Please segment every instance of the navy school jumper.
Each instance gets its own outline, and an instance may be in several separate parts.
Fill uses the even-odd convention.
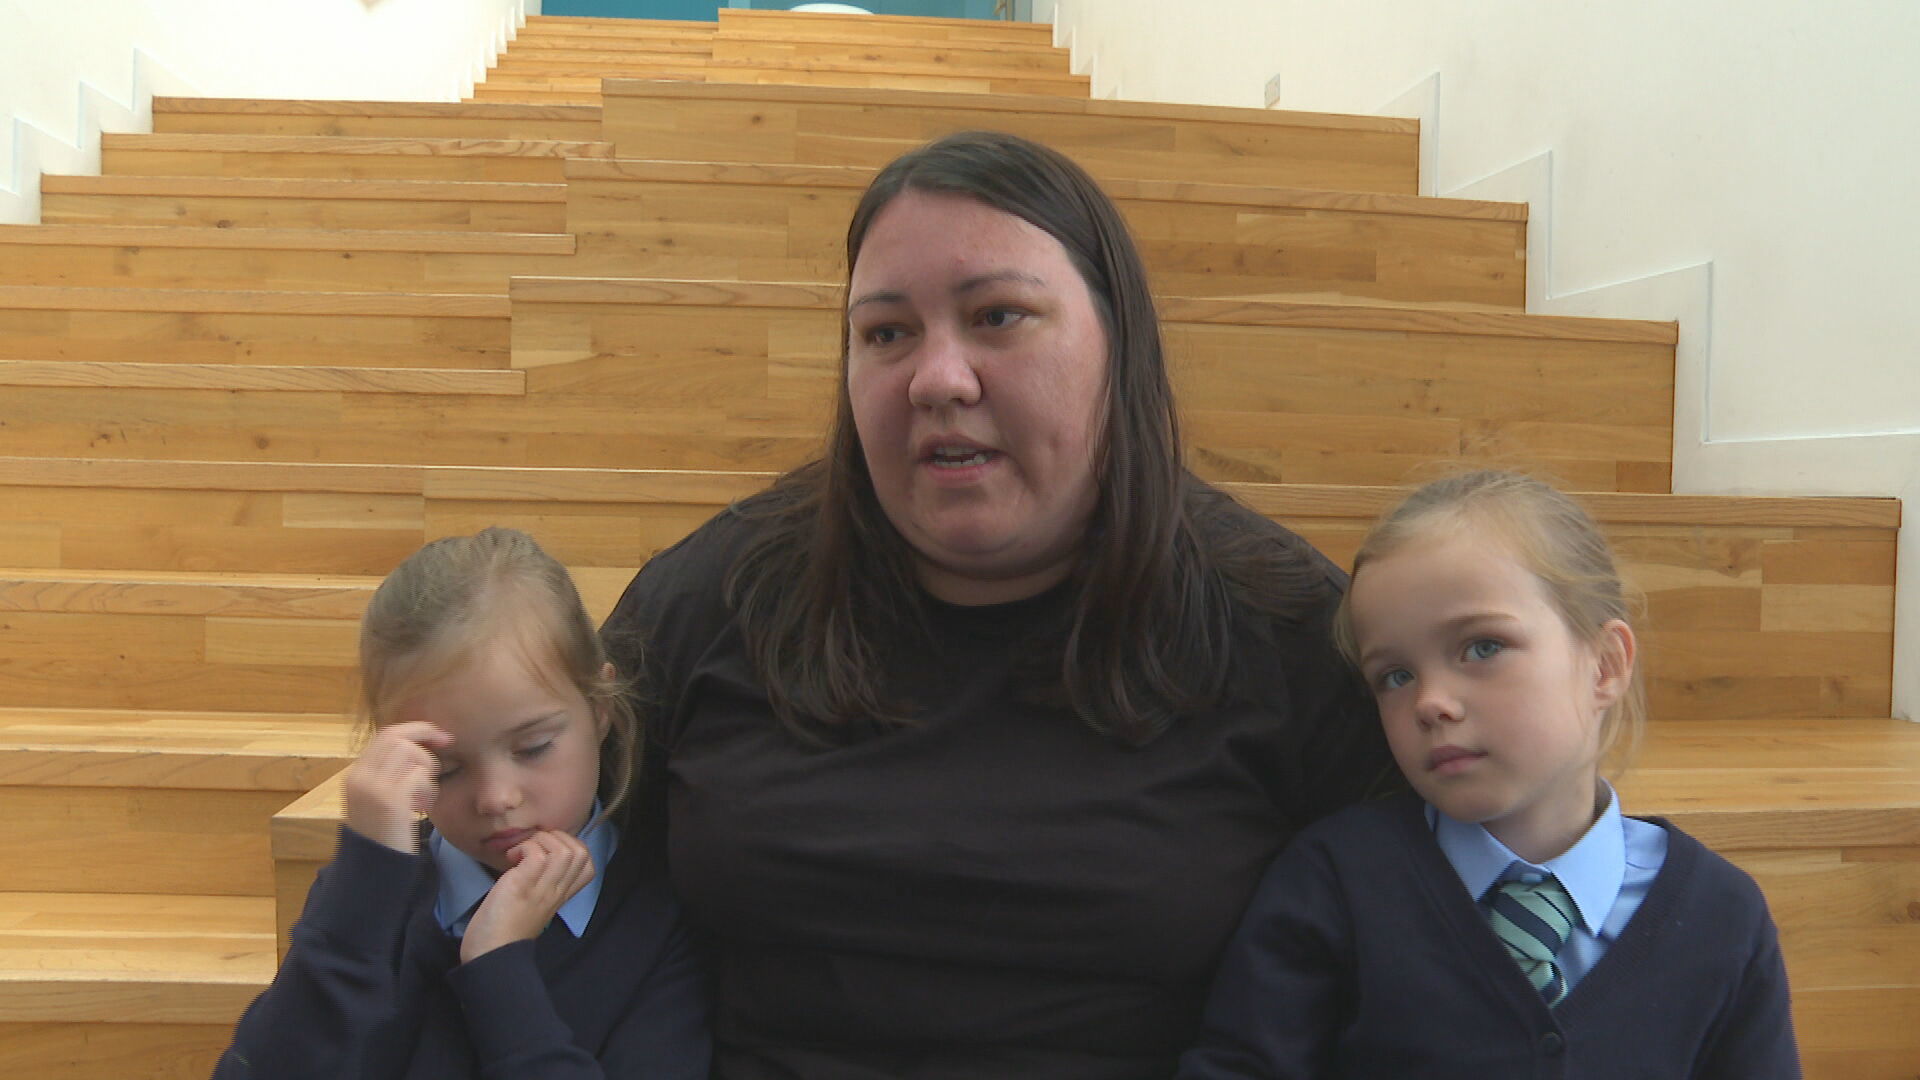
[[[1649,819],[1669,832],[1668,854],[1641,907],[1595,967],[1552,1010],[1509,958],[1435,840],[1418,797],[1407,795],[1350,808],[1308,829],[1275,861],[1228,949],[1207,1007],[1201,1043],[1181,1059],[1180,1080],[1414,1080],[1797,1080],[1801,1075],[1780,948],[1763,896],[1748,876],[1663,820]]]
[[[290,950],[270,987],[248,1007],[214,1073],[214,1080],[258,1080],[525,1078],[544,1080],[706,1080],[710,1055],[705,979],[663,875],[640,843],[623,842],[603,871],[600,897],[582,939],[555,918],[537,940],[511,943],[461,966],[458,945],[436,922],[437,875],[430,855],[397,852],[343,827],[336,859],[320,872],[292,934]]]

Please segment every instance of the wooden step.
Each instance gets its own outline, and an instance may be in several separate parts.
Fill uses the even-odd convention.
[[[63,660],[47,650],[11,652],[0,679],[8,706],[0,709],[0,812],[35,825],[0,836],[0,857],[9,863],[8,890],[44,892],[122,892],[186,895],[265,896],[273,892],[267,824],[273,812],[344,765],[350,756],[348,725],[340,712],[325,714],[248,711],[143,710],[140,706],[87,708],[30,704],[11,692],[35,676],[16,677],[23,666],[76,664],[71,680],[89,663],[124,669],[108,636],[99,650],[79,649]],[[0,604],[0,634],[17,640],[22,620],[34,622],[16,596]],[[39,608],[85,606],[41,597],[30,601]],[[23,575],[0,571],[12,592]]]
[[[286,391],[328,393],[469,394],[517,396],[525,393],[525,372],[516,371],[170,363],[0,360],[0,386],[41,386],[143,389],[209,389],[231,391]]]
[[[0,453],[31,455],[768,469],[794,465],[816,450],[835,392],[841,336],[838,285],[521,277],[513,287],[512,366],[526,373],[525,397],[260,392],[238,395],[192,389],[19,387],[10,395],[14,424],[0,428]],[[1659,490],[1667,487],[1670,408],[1672,325],[1493,313],[1167,298],[1162,313],[1196,468],[1211,478],[1354,483],[1397,482],[1440,457],[1545,467],[1576,489]],[[491,365],[495,322],[368,320],[367,336],[384,335],[380,350],[343,342],[340,324],[222,316],[214,333],[205,318],[154,317],[140,343],[142,362],[258,363],[283,367],[294,336],[310,333],[305,359],[323,366],[484,368]],[[6,311],[7,289],[0,289],[0,357],[92,361],[122,341],[88,342],[89,324]],[[475,352],[423,348],[458,329]]]
[[[71,709],[0,707],[0,786],[306,792],[350,761],[349,723],[339,714]]]
[[[1084,86],[1088,78],[1072,73],[1067,50],[1009,50],[998,47],[927,47],[810,41],[763,41],[751,39],[718,39],[705,55],[688,51],[590,51],[583,49],[510,50],[497,61],[494,71],[514,70],[520,73],[583,71],[589,63],[629,69],[657,64],[668,67],[715,70],[730,67],[803,70],[807,69],[924,75],[944,74],[978,78],[1015,77]]]
[[[753,56],[777,56],[794,59],[833,58],[883,62],[896,59],[919,63],[947,63],[958,69],[977,68],[1009,69],[1071,73],[1071,50],[1044,43],[880,40],[859,40],[818,32],[723,31],[712,39],[710,51],[716,57]]]
[[[597,56],[613,60],[643,56],[663,58],[685,58],[695,62],[710,56],[712,51],[712,34],[702,37],[668,36],[640,39],[585,33],[522,32],[498,58],[496,62],[517,58],[537,59],[542,57]]]
[[[565,184],[291,178],[88,176],[43,176],[40,215],[46,225],[168,225],[228,228],[439,230],[505,233],[555,233],[565,230]]]
[[[551,107],[520,105],[396,102],[156,97],[153,102],[153,132],[167,133],[346,136],[380,138],[429,137],[439,139],[594,142],[600,138],[600,110],[589,106]]]
[[[547,59],[561,60],[576,57],[606,57],[611,62],[642,62],[696,66],[704,64],[712,55],[711,39],[664,38],[646,39],[609,38],[590,34],[524,34],[495,58],[495,65],[509,61],[537,63]]]
[[[498,296],[446,294],[395,294],[0,286],[0,358],[33,361],[67,360],[118,363],[203,363],[481,369],[507,367],[509,302]],[[11,419],[24,420],[24,414],[10,410]]]
[[[58,225],[0,225],[0,285],[364,292],[503,294],[513,273],[570,273],[575,240],[568,234],[515,234],[429,231],[199,228],[180,226]]]
[[[102,137],[102,173],[116,175],[352,178],[561,183],[563,161],[569,157],[610,157],[607,144],[587,141],[436,138],[421,136],[384,138],[302,135],[195,134],[107,134]]]
[[[503,103],[510,102],[556,104],[575,104],[600,105],[601,99],[599,91],[567,90],[553,89],[545,86],[529,87],[490,87],[483,82],[475,86],[473,95],[465,100],[474,103]]]
[[[103,1077],[139,1077],[178,1080],[209,1075],[243,1008],[269,983],[275,966],[273,902],[270,898],[77,892],[0,892],[0,1068],[5,1075],[43,1080],[96,1080]]]
[[[1438,458],[1489,460],[1546,468],[1576,490],[1668,490],[1671,452],[1673,324],[1499,313],[1164,297],[1160,316],[1194,467],[1208,478],[1305,483],[1396,483]],[[835,398],[843,330],[839,285],[528,277],[512,283],[514,366],[529,369],[529,394],[646,391],[635,426],[708,416],[716,434],[749,432],[746,417],[766,417],[766,436],[817,436]],[[797,464],[812,447],[791,442],[733,467],[783,467]],[[687,462],[627,462],[685,468]]]
[[[840,87],[935,92],[960,94],[1047,95],[1083,99],[1090,93],[1087,76],[949,71],[938,65],[878,65],[799,61],[714,60],[698,64],[629,65],[625,70],[575,74],[545,71],[493,70],[476,93],[483,89],[503,94],[530,90],[575,93],[600,92],[602,78],[702,78],[711,83]]]
[[[280,569],[382,574],[426,540],[502,523],[526,529],[576,572],[594,613],[608,610],[633,571],[726,505],[765,486],[767,473],[596,469],[533,469],[0,459],[0,559],[67,565],[245,568],[251,552],[271,552]],[[1887,714],[1891,709],[1892,615],[1898,502],[1885,499],[1798,499],[1592,493],[1581,496],[1611,534],[1631,577],[1647,597],[1645,647],[1655,714],[1666,724],[1732,718]],[[1349,561],[1368,525],[1397,495],[1390,487],[1227,484],[1247,504],[1295,529],[1336,561]],[[347,614],[350,598],[329,595],[333,615]],[[226,603],[212,584],[201,608]],[[136,515],[148,525],[132,532],[121,524]]]
[[[515,42],[536,36],[565,33],[585,34],[608,39],[626,38],[641,39],[664,37],[697,39],[711,37],[718,29],[718,23],[710,20],[673,20],[648,18],[538,15],[529,15]]]
[[[1795,1024],[1808,1077],[1903,1077],[1920,1057],[1920,1030],[1891,1020],[1912,1015],[1920,992],[1920,800],[1920,726],[1881,717],[1861,718],[1654,724],[1641,763],[1621,782],[1622,800],[1631,812],[1664,814],[1749,872],[1764,889],[1780,933],[1794,999]]]
[[[356,623],[378,579],[316,575],[0,569],[0,704],[39,707],[184,710],[261,710],[279,712],[347,712],[354,701]],[[0,797],[20,790],[0,788]]]
[[[273,891],[265,828],[267,816],[350,761],[348,722],[340,715],[160,711],[11,707],[0,709],[0,806],[36,822],[36,828],[0,840],[0,852],[17,868],[7,877],[10,890],[117,892],[265,896]],[[11,964],[0,952],[0,973]]]
[[[1524,311],[1526,205],[1392,195],[1116,179],[1104,185],[1127,219],[1158,294],[1177,296],[1263,295],[1317,301],[1371,301]],[[844,280],[844,238],[848,221],[875,170],[851,166],[776,165],[597,159],[567,163],[568,231],[579,236],[578,254],[569,273],[702,279],[827,282]]]
[[[977,19],[861,15],[724,8],[719,11],[718,24],[720,35],[741,34],[755,35],[787,33],[829,35],[855,41],[962,42],[980,43],[1053,44],[1053,26],[1043,23]]]
[[[608,79],[603,83],[603,132],[620,157],[775,164],[880,165],[931,139],[959,130],[996,129],[1034,138],[1074,157],[1100,179],[1152,179],[1417,194],[1418,121],[1401,119],[1016,95],[951,94],[787,86],[754,86]]]

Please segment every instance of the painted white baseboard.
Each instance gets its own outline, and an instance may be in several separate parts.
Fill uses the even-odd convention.
[[[194,94],[194,88],[172,73],[142,49],[131,50],[131,101],[122,101],[83,80],[76,80],[76,105],[75,142],[70,142],[18,117],[5,118],[0,137],[11,140],[11,174],[0,183],[0,223],[37,223],[39,219],[40,179],[43,175],[95,175],[100,169],[100,135],[105,132],[150,132],[153,96]]]

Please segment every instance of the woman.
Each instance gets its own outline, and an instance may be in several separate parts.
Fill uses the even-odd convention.
[[[610,638],[649,672],[649,758],[676,889],[714,946],[716,1075],[733,1078],[1165,1077],[1193,1037],[1210,973],[1269,856],[1302,825],[1384,783],[1392,769],[1366,697],[1332,651],[1327,625],[1345,577],[1295,537],[1204,486],[1184,470],[1155,313],[1139,258],[1113,206],[1083,172],[1059,154],[1012,136],[969,132],[909,153],[878,174],[851,221],[844,377],[825,455],[714,519],[641,571],[607,624]]]

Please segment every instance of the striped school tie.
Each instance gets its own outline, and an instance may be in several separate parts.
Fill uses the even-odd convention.
[[[1555,960],[1574,924],[1576,909],[1568,893],[1555,877],[1549,875],[1539,882],[1503,881],[1488,891],[1486,901],[1490,925],[1513,959],[1550,1007],[1558,1004],[1566,996],[1567,986],[1563,970]]]

